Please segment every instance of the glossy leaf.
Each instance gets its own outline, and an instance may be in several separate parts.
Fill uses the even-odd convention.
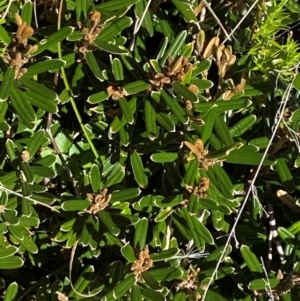
[[[3,79],[0,86],[0,103],[6,101],[10,94],[12,87],[14,83],[15,73],[15,69],[12,67],[8,67],[6,71],[5,72]]]
[[[11,91],[11,95],[10,99],[13,106],[16,111],[16,112],[21,119],[28,128],[33,128],[35,124],[36,120],[36,116],[34,111],[31,105],[26,96],[22,91],[17,88],[13,87]]]
[[[15,282],[11,283],[7,288],[4,296],[4,300],[2,301],[14,301],[18,300],[16,298],[18,291],[18,284]]]
[[[67,38],[70,34],[71,35],[74,30],[74,28],[72,27],[67,27],[64,27],[58,31],[55,32],[46,39],[41,41],[37,44],[38,48],[33,54],[34,55],[35,55],[39,54],[48,49]]]
[[[242,245],[240,249],[241,251],[242,256],[250,270],[252,272],[262,273],[263,271],[263,270],[260,263],[255,254],[251,251],[249,247],[245,245]]]
[[[133,151],[130,156],[130,158],[132,169],[134,174],[135,180],[138,184],[140,187],[145,188],[148,184],[148,180],[146,174],[144,173],[144,169],[142,160],[139,154],[135,151]]]
[[[10,257],[0,258],[0,269],[7,270],[15,269],[19,268],[23,266],[24,262],[20,257],[16,256],[12,256]]]

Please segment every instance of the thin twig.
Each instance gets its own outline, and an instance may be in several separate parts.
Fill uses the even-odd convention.
[[[207,2],[206,0],[202,0],[207,8],[210,12],[214,18],[217,22],[220,27],[224,33],[226,37],[227,40],[231,41],[231,39],[228,33],[223,25],[220,20],[214,12],[213,10]]]
[[[226,37],[222,43],[223,44],[231,37],[240,26],[241,24],[244,20],[250,13],[256,5],[260,0],[256,0],[250,7],[249,9],[246,13],[234,28],[228,36],[229,37]]]
[[[150,5],[152,0],[149,0],[145,8],[142,16],[140,20],[137,17],[136,22],[134,28],[132,39],[128,50],[133,51],[135,45],[136,37],[143,22]]]
[[[49,209],[58,213],[59,213],[59,210],[55,209],[57,208],[51,207],[51,206],[36,200],[32,198],[27,196],[23,196],[22,194],[11,190],[7,188],[1,183],[0,184],[0,190],[6,191],[8,193],[22,198],[30,201],[36,204],[49,208]]]

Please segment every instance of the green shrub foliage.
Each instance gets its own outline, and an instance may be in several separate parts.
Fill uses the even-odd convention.
[[[297,1],[271,1],[105,0],[37,0],[27,1],[0,1],[0,263],[0,288],[4,301],[129,300],[220,300],[299,300],[300,209],[298,199],[300,188],[299,164],[300,77],[297,73],[300,54],[298,43],[300,10]]]

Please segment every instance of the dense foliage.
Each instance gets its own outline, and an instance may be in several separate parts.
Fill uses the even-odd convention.
[[[37,300],[41,301],[92,300],[175,300],[300,300],[300,209],[299,205],[300,177],[299,169],[300,78],[298,74],[300,27],[300,7],[295,0],[202,1],[198,0],[111,0],[103,1],[81,0],[0,0],[0,145],[0,287],[3,301]]]

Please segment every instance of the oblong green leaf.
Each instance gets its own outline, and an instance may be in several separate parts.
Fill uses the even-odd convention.
[[[195,22],[197,23],[198,21],[194,12],[194,10],[192,4],[185,2],[184,2],[180,0],[172,0],[172,2],[179,11],[183,16],[187,22]]]
[[[156,114],[156,120],[166,131],[170,132],[174,132],[175,130],[175,125],[173,121],[170,117],[169,115],[160,112]]]
[[[114,58],[112,62],[112,71],[114,75],[116,81],[120,81],[124,80],[124,76],[122,63],[121,62],[118,58]]]
[[[164,100],[171,111],[182,124],[186,124],[188,121],[185,115],[186,115],[184,110],[180,105],[177,100],[172,97],[169,93],[163,89],[161,92],[161,94]]]
[[[141,80],[133,82],[132,82],[123,86],[124,90],[130,95],[136,94],[149,89],[150,85],[148,82]]]
[[[161,163],[174,162],[177,158],[178,160],[178,153],[164,152],[159,152],[161,153],[156,153],[152,154],[150,158],[153,162],[157,163]]]
[[[109,300],[113,299],[118,300],[119,300],[132,288],[135,283],[136,282],[133,273],[126,278],[120,282],[109,292],[105,295],[106,299]]]
[[[35,75],[37,75],[46,72],[53,72],[57,69],[64,67],[66,64],[66,62],[62,60],[49,58],[48,60],[44,61],[38,62],[28,67],[26,73],[23,75],[27,77],[32,77]]]
[[[102,187],[101,177],[99,167],[98,165],[93,164],[90,174],[91,178],[91,183],[93,190],[94,193],[98,193]]]
[[[133,22],[132,18],[125,16],[122,18],[118,19],[114,22],[108,26],[105,27],[100,33],[97,38],[98,39],[104,41],[108,41],[112,38],[118,35],[125,29],[129,27],[130,27]]]
[[[196,94],[195,94],[185,86],[177,82],[174,82],[173,84],[175,92],[179,95],[183,97],[184,99],[189,100],[192,102],[197,102],[198,100],[198,98]]]
[[[123,114],[128,123],[131,124],[134,122],[134,118],[133,114],[136,112],[132,112],[131,107],[129,103],[124,97],[120,97],[119,99],[119,103]]]
[[[289,192],[294,192],[295,188],[295,185],[292,174],[291,175],[290,169],[287,165],[286,160],[285,162],[284,158],[278,158],[275,166],[281,182],[285,189]]]
[[[6,101],[10,94],[11,90],[12,87],[14,83],[15,73],[15,69],[12,67],[8,67],[4,74],[4,76],[0,86],[0,102],[2,102]]]
[[[86,60],[87,64],[95,77],[101,81],[104,81],[104,77],[99,65],[93,53],[94,52],[88,51],[86,54]]]
[[[34,56],[41,53],[46,50],[50,48],[54,45],[56,45],[63,40],[73,33],[74,29],[74,27],[66,26],[61,29],[57,31],[52,34],[46,39],[41,41],[37,44],[38,48],[32,55]]]
[[[126,258],[126,260],[132,263],[134,263],[136,260],[135,254],[133,249],[129,243],[130,242],[126,243],[121,249],[121,252],[124,257]]]
[[[259,261],[256,256],[251,250],[248,246],[244,245],[243,244],[240,248],[241,254],[246,263],[249,268],[250,271],[253,272],[263,273],[263,269]]]
[[[70,200],[63,202],[63,203],[61,207],[64,211],[82,211],[86,209],[88,209],[91,203],[90,200],[84,199],[80,199],[82,200]]]
[[[140,187],[145,188],[148,184],[148,179],[145,173],[144,174],[144,169],[141,157],[140,156],[136,151],[133,151],[130,156],[130,159],[134,177],[136,181]]]
[[[101,220],[107,229],[112,235],[116,235],[117,236],[120,232],[120,230],[116,225],[111,217],[111,214],[108,212],[102,210],[98,212],[98,216]]]
[[[248,130],[255,124],[257,119],[256,115],[252,114],[249,115],[238,122],[233,126],[230,129],[230,135],[233,137],[238,137],[240,136]]]
[[[2,301],[13,301],[17,300],[16,298],[18,291],[18,284],[15,282],[11,283],[7,288],[4,296],[4,300]]]
[[[154,105],[151,101],[147,100],[145,102],[145,110],[144,108],[145,115],[146,129],[149,139],[154,140],[156,137],[156,113]]]
[[[260,291],[260,290],[267,291],[267,289],[271,288],[271,289],[276,287],[280,282],[280,280],[273,278],[269,278],[267,279],[257,279],[250,281],[249,286],[251,290]]]
[[[13,256],[18,250],[15,246],[9,245],[10,246],[0,247],[0,258],[3,258]]]
[[[7,270],[15,269],[19,268],[23,266],[24,262],[20,257],[16,256],[10,256],[12,257],[0,258],[0,269]]]
[[[96,8],[101,11],[101,10],[108,11],[115,11],[123,9],[129,7],[138,2],[138,0],[124,0],[120,2],[119,0],[109,0],[111,1],[107,2],[96,5]]]
[[[12,104],[18,115],[27,127],[31,129],[35,126],[36,118],[35,112],[34,111],[32,107],[25,94],[20,90],[18,88],[12,87],[11,91],[11,95],[10,99]]]
[[[172,43],[166,51],[160,62],[161,67],[163,67],[168,57],[175,59],[177,55],[181,49],[185,42],[187,35],[187,31],[185,30],[179,33],[173,41]]]
[[[120,46],[115,46],[117,45],[112,44],[96,39],[94,42],[95,45],[102,50],[107,52],[109,53],[121,55],[126,55],[128,54],[128,50],[124,49],[125,48],[120,48]]]
[[[134,237],[134,245],[139,247],[140,250],[144,249],[148,232],[148,220],[147,218],[143,218],[141,219],[140,219],[136,226]]]
[[[211,138],[214,125],[215,121],[217,117],[218,111],[218,106],[212,106],[207,115],[205,119],[205,124],[203,127],[202,135],[201,138],[204,144],[206,145],[210,138]]]

